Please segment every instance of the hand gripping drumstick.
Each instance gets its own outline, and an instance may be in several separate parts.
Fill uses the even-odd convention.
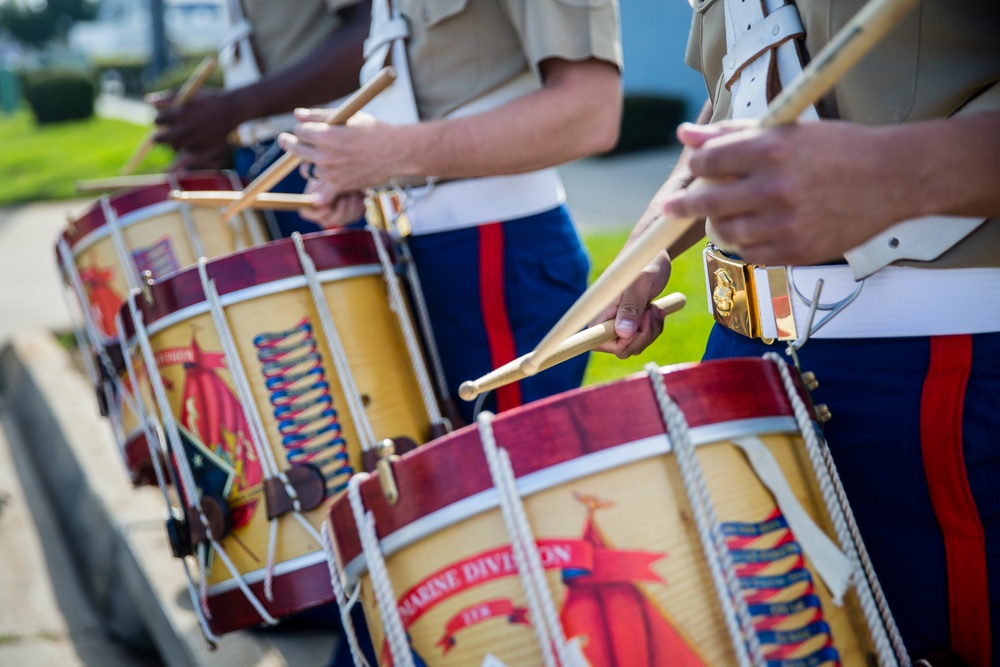
[[[549,355],[544,358],[538,370],[544,370],[578,355],[591,350],[599,345],[617,338],[614,327],[615,320],[611,319],[578,332],[567,338]],[[483,393],[526,378],[522,368],[522,363],[529,355],[526,355],[507,363],[475,380],[463,382],[459,389],[459,396],[469,402]],[[670,314],[684,308],[687,299],[682,293],[671,293],[652,302],[656,306],[665,310],[665,314]]]
[[[219,208],[229,205],[243,197],[243,193],[236,191],[193,191],[171,190],[168,197],[172,201],[177,201],[200,207]],[[249,203],[248,208],[288,211],[297,210],[314,205],[314,199],[311,195],[288,193],[263,192],[255,196]]]
[[[217,62],[214,57],[208,56],[202,60],[182,86],[169,105],[170,109],[184,105],[200,89],[215,69]],[[157,129],[153,127],[137,147],[121,171],[121,175],[128,175],[134,170],[154,145]]]
[[[252,200],[262,192],[269,190],[301,164],[301,158],[290,153],[286,153],[261,174],[245,188],[240,198],[227,206],[223,211],[223,218],[228,220],[251,205]],[[349,119],[392,83],[395,78],[395,70],[391,67],[385,67],[377,75],[353,94],[339,107],[328,115],[323,122],[332,125],[346,124]]]
[[[918,0],[870,0],[833,38],[805,68],[800,76],[793,81],[773,100],[757,122],[760,127],[773,127],[793,123],[806,108],[820,98],[892,28],[908,12],[916,5]],[[641,235],[623,251],[557,323],[532,352],[523,358],[520,369],[529,376],[538,372],[563,340],[583,327],[627,288],[659,251],[672,245],[694,224],[695,218],[679,219],[658,215]],[[696,179],[688,188],[701,187],[700,179]]]

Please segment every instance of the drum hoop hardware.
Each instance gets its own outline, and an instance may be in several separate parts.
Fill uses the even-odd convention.
[[[395,453],[395,443],[390,439],[384,439],[375,446],[378,457],[376,464],[376,469],[382,492],[387,504],[394,506],[399,502],[400,496],[399,491],[392,468],[392,463],[400,459]]]
[[[142,272],[140,286],[140,290],[147,307],[150,308],[155,304],[152,288],[154,281],[151,271],[147,270]],[[124,340],[120,334],[120,340]]]

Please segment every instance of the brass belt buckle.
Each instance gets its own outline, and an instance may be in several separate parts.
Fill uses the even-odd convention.
[[[380,230],[387,231],[395,238],[404,238],[410,235],[411,227],[403,203],[403,195],[399,190],[382,188],[368,191],[364,200],[365,210],[365,217],[368,224]]]
[[[733,331],[749,337],[760,337],[761,327],[753,279],[753,266],[727,257],[711,246],[705,250],[706,268],[714,318],[720,324]]]

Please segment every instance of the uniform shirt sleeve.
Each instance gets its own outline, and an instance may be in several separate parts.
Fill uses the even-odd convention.
[[[520,38],[526,59],[536,72],[540,61],[553,57],[576,61],[594,58],[612,63],[621,69],[623,60],[622,55],[618,0],[504,0],[512,23]]]

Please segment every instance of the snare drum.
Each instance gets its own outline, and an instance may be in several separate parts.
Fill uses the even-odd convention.
[[[425,443],[442,420],[384,235],[369,231],[341,230],[278,241],[212,260],[149,285],[144,293],[132,292],[126,305],[125,334],[133,366],[147,368],[168,441],[169,449],[203,583],[206,617],[212,633],[223,633],[275,619],[333,599],[318,529],[334,495],[344,489],[351,474],[362,467],[362,455],[387,438]]]
[[[843,507],[831,501],[838,483],[824,464],[803,399],[784,364],[762,359],[738,359],[660,370],[614,383],[567,392],[481,421],[401,457],[390,466],[399,501],[386,501],[384,471],[367,479],[359,475],[330,511],[332,571],[349,594],[358,587],[380,665],[481,666],[591,665],[629,667],[755,665],[865,665],[872,654],[892,660],[870,590],[857,569],[858,549]],[[658,401],[657,385],[667,389]]]
[[[262,224],[252,212],[225,223],[219,210],[193,207],[168,200],[169,190],[239,190],[242,186],[235,174],[215,172],[193,172],[179,176],[165,175],[163,183],[128,189],[103,197],[79,217],[71,219],[57,246],[57,252],[64,279],[75,296],[71,307],[82,348],[89,347],[88,372],[97,387],[102,413],[110,417],[114,434],[134,484],[150,483],[149,452],[135,403],[141,396],[131,393],[123,365],[113,363],[119,358],[115,317],[129,290],[140,286],[148,278],[159,279],[175,271],[192,265],[202,256],[213,257],[267,241]]]

